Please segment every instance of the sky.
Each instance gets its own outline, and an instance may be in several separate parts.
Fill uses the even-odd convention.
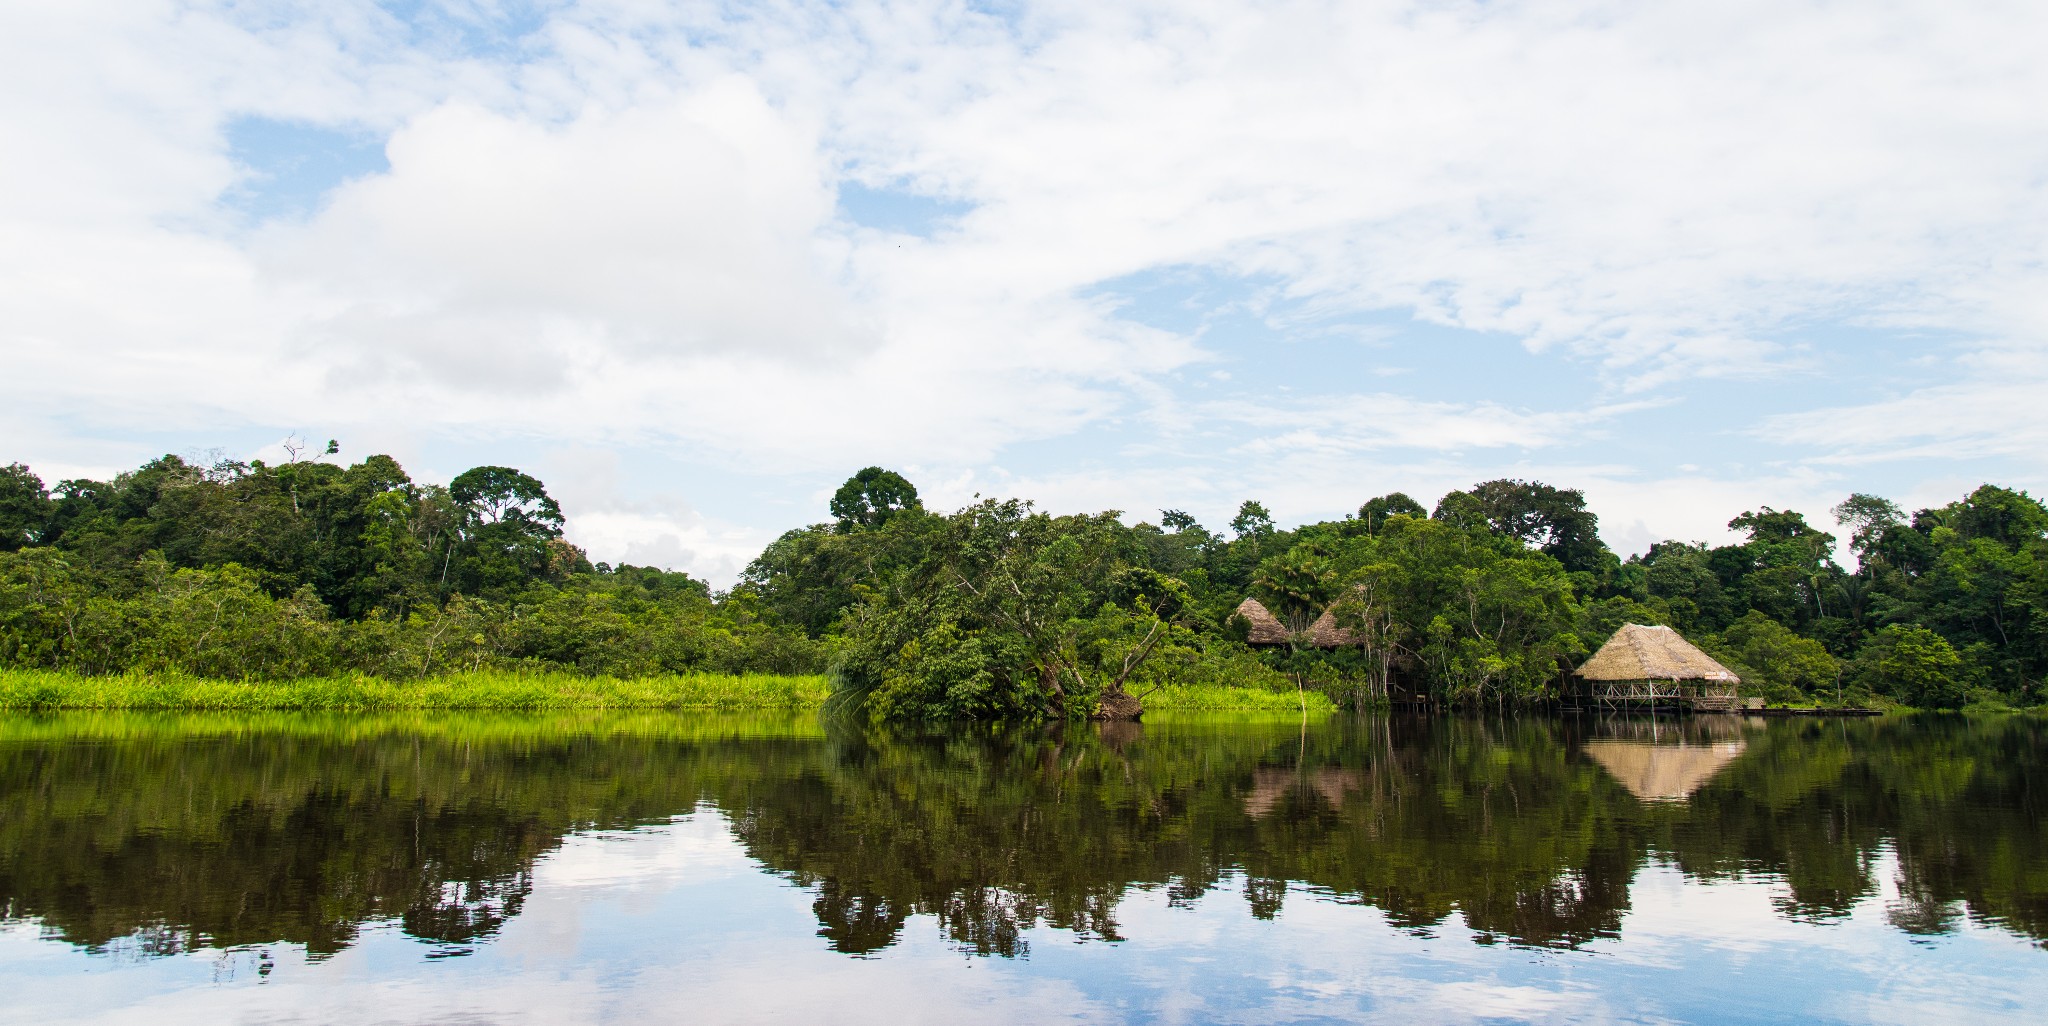
[[[1934,506],[1988,480],[2042,495],[2048,441],[2048,5],[2027,2],[1286,2],[806,3],[19,0],[0,7],[0,455],[48,480],[108,476],[164,453],[278,459],[287,439],[339,440],[344,461],[388,452],[424,482],[494,463],[542,478],[594,559],[680,568],[723,585],[782,530],[823,519],[831,490],[870,463],[902,471],[937,509],[1016,494],[1055,512],[1188,510],[1213,528],[1257,498],[1285,525],[1338,517],[1391,490],[1422,499],[1499,476],[1583,489],[1610,543],[1626,554],[1664,538],[1719,541],[1731,516],[1762,505],[1825,514],[1852,491]]]

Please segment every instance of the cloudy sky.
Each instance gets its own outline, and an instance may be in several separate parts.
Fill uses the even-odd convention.
[[[1425,500],[1481,479],[1513,475],[1584,488],[1618,549],[1667,537],[1718,539],[1729,516],[1760,503],[1822,512],[1852,490],[1928,505],[1988,479],[2041,493],[2048,435],[2048,5],[2020,2],[1221,2],[876,3],[15,1],[0,8],[0,460],[26,461],[47,479],[109,474],[165,452],[274,456],[283,437],[339,438],[346,459],[388,451],[424,481],[497,462],[545,479],[595,558],[670,565],[722,582],[781,529],[821,519],[832,487],[867,463],[900,468],[941,508],[984,494],[1033,496],[1055,511],[1181,507],[1215,526],[1244,498],[1262,498],[1285,524],[1337,516],[1395,488]]]

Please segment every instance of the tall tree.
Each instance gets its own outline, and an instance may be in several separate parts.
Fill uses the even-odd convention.
[[[1231,528],[1239,539],[1250,539],[1256,542],[1270,537],[1276,531],[1272,516],[1263,503],[1255,500],[1245,500],[1230,523]]]
[[[1376,534],[1382,529],[1388,517],[1395,515],[1402,515],[1418,518],[1426,518],[1430,512],[1418,502],[1403,492],[1396,491],[1369,500],[1360,507],[1357,516],[1363,523],[1367,533]]]
[[[511,467],[485,466],[466,471],[451,481],[447,494],[462,515],[461,544],[454,557],[457,589],[470,594],[504,593],[528,583],[549,578],[559,562],[553,543],[561,538],[564,522],[562,511],[540,481]]]
[[[13,463],[0,469],[0,551],[13,551],[41,541],[51,514],[49,496],[42,480],[23,464]]]
[[[1597,572],[1605,567],[1608,552],[1598,535],[1598,517],[1586,507],[1584,493],[1576,489],[1561,489],[1540,482],[1502,479],[1478,483],[1470,490],[1490,528],[1497,533],[1516,538],[1556,558],[1570,571]]]
[[[922,511],[916,487],[898,473],[876,466],[870,466],[858,471],[839,488],[830,500],[829,509],[842,532],[882,527],[892,516],[908,511]]]
[[[1850,530],[1850,547],[1859,559],[1859,564],[1870,562],[1877,553],[1878,547],[1886,531],[1904,525],[1904,512],[1894,503],[1881,497],[1863,493],[1854,493],[1831,510],[1837,522]]]

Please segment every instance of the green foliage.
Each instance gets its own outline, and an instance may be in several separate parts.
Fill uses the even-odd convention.
[[[374,456],[351,468],[304,461],[273,467],[218,461],[205,467],[167,456],[108,483],[70,481],[61,485],[36,545],[0,554],[0,665],[101,673],[168,672],[222,679],[296,679],[353,671],[403,680],[456,669],[551,670],[622,676],[717,672],[817,673],[829,658],[829,646],[742,603],[715,603],[702,581],[650,568],[593,566],[561,537],[563,514],[538,480],[510,468],[477,467],[443,488],[415,485],[389,457]]]
[[[1401,515],[1416,518],[1428,517],[1428,509],[1406,494],[1398,491],[1371,499],[1361,506],[1357,515],[1367,533],[1376,533],[1380,531],[1390,516]]]
[[[1343,559],[1352,596],[1362,606],[1346,618],[1407,671],[1414,696],[1453,702],[1519,702],[1553,695],[1567,659],[1584,651],[1573,628],[1580,612],[1568,578],[1555,559],[1478,527],[1463,528],[1441,519],[1422,520],[1399,515],[1389,518],[1380,534],[1351,542]]]
[[[1944,638],[1924,627],[1893,624],[1878,633],[1860,658],[1859,677],[1908,705],[1922,709],[1945,710],[1960,708],[1967,700],[1970,681],[1964,660]]]
[[[457,591],[468,594],[501,594],[537,579],[558,581],[580,566],[581,554],[559,542],[565,518],[540,481],[509,467],[478,467],[457,476],[449,485],[447,495],[460,515],[452,581]]]
[[[1662,611],[1659,619],[1672,625],[1682,632],[1716,631],[1724,627],[1735,617],[1735,600],[1729,593],[1706,546],[1679,542],[1664,542],[1652,546],[1648,552],[1631,562],[1641,568],[1647,604]]]
[[[1190,601],[1183,583],[1135,565],[1139,550],[1113,513],[1055,518],[1016,500],[986,500],[950,516],[930,518],[919,559],[885,578],[855,610],[845,655],[837,671],[842,693],[878,719],[1027,718],[1092,714],[1103,699],[1123,695],[1125,686],[1185,616]]]
[[[1441,497],[1430,517],[1460,530],[1469,531],[1490,529],[1486,504],[1469,492],[1454,490]]]
[[[1608,554],[1598,535],[1598,517],[1586,508],[1583,492],[1573,489],[1560,489],[1538,482],[1505,479],[1479,483],[1469,492],[1490,528],[1496,533],[1518,539],[1558,560],[1569,571],[1595,571],[1601,569]]]
[[[837,633],[842,615],[854,605],[862,590],[877,587],[880,581],[917,557],[927,525],[924,516],[893,516],[876,528],[848,532],[824,524],[788,531],[772,543],[745,569],[731,599],[757,608],[772,622],[797,626],[813,639]]]
[[[1339,594],[1338,568],[1325,549],[1316,544],[1299,544],[1261,564],[1252,579],[1256,595],[1295,633],[1307,629],[1310,623]]]
[[[1894,694],[1879,666],[1908,626],[1931,632],[1960,663],[1946,675],[1992,702],[2031,706],[2048,698],[2048,508],[2023,492],[1985,484],[1956,502],[1907,515],[1883,497],[1855,494],[1834,509],[1858,561],[1853,572],[1834,563],[1835,538],[1795,511],[1761,507],[1729,521],[1745,538],[1728,546],[1665,540],[1623,563],[1604,547],[1581,492],[1534,481],[1498,479],[1446,494],[1431,512],[1399,491],[1366,501],[1354,518],[1282,529],[1262,502],[1243,502],[1225,533],[1212,533],[1180,509],[1128,528],[1114,515],[1055,517],[992,501],[945,517],[925,512],[910,481],[876,466],[857,472],[831,498],[832,521],[787,532],[766,547],[726,595],[678,573],[594,564],[562,537],[565,515],[540,481],[511,467],[476,467],[443,486],[416,482],[384,455],[347,467],[309,450],[280,465],[165,456],[108,481],[43,482],[20,463],[0,469],[0,664],[106,673],[135,669],[216,676],[293,678],[352,671],[404,679],[459,668],[552,670],[625,676],[703,671],[805,673],[839,662],[843,691],[894,717],[1083,715],[1115,692],[1253,680],[1253,687],[1317,687],[1351,702],[1524,703],[1554,696],[1573,663],[1623,622],[1665,623],[1728,654],[1758,689],[1789,702],[1836,690],[1824,656],[1853,665],[1841,693]],[[1283,650],[1253,653],[1230,615],[1246,596],[1258,596],[1295,634]],[[1328,612],[1363,648],[1315,650],[1306,629]]]
[[[559,507],[538,480],[511,468],[489,466],[470,469],[451,481],[448,491],[451,501],[464,510],[473,525],[509,523],[522,530],[550,537],[559,536],[564,520]]]
[[[1903,511],[1895,504],[1881,497],[1862,493],[1855,493],[1831,510],[1837,522],[1851,530],[1850,546],[1860,559],[1869,560],[1876,551],[1885,533],[1904,524]]]
[[[829,504],[830,511],[842,532],[881,527],[898,513],[922,511],[916,488],[899,474],[876,466],[870,466],[859,471],[836,491]]]
[[[1262,503],[1252,500],[1247,500],[1241,504],[1239,510],[1230,523],[1232,530],[1241,538],[1262,539],[1274,533],[1275,527],[1270,513]]]
[[[1842,673],[1842,665],[1821,642],[1801,636],[1754,609],[1719,634],[1703,638],[1703,645],[1741,678],[1744,693],[1760,696],[1775,702],[1794,703],[1833,698]]]
[[[0,710],[54,710],[59,709],[253,711],[523,710],[685,708],[733,710],[817,708],[826,698],[826,681],[822,675],[694,674],[621,678],[580,674],[471,671],[405,681],[361,675],[234,681],[180,674],[128,673],[105,676],[26,670],[0,670]]]
[[[40,541],[51,514],[49,496],[42,480],[27,467],[18,462],[0,468],[0,551],[13,551]]]

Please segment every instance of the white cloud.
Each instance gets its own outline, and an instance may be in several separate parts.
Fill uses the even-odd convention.
[[[1544,412],[1508,408],[1491,402],[1468,403],[1422,402],[1391,393],[1264,403],[1237,401],[1213,404],[1208,411],[1213,419],[1253,430],[1281,431],[1249,438],[1237,450],[1260,457],[1297,452],[1340,453],[1392,449],[1441,452],[1512,447],[1528,450],[1552,447],[1587,434],[1619,415],[1653,405],[1637,402],[1588,409]]]
[[[2021,457],[2029,470],[2039,472],[2048,443],[2048,347],[2036,342],[1989,345],[1963,351],[1954,361],[1955,379],[1914,389],[1874,402],[1775,415],[1757,427],[1758,434],[1797,442],[1821,453],[1816,462],[1850,465],[1907,459],[1939,460],[1992,456]]]
[[[2048,418],[2032,401],[2048,336],[2048,140],[2029,98],[2048,93],[2048,17],[2038,5],[1697,3],[1041,3],[1002,17],[947,3],[722,8],[593,3],[549,8],[530,36],[481,49],[494,9],[459,5],[404,23],[372,3],[316,5],[260,15],[232,5],[65,4],[0,13],[0,146],[29,156],[0,167],[0,312],[9,437],[55,439],[48,463],[101,461],[70,418],[104,432],[205,432],[244,427],[654,449],[727,471],[821,475],[876,461],[992,480],[1017,446],[1063,438],[1089,460],[1019,472],[1058,493],[1089,494],[1089,479],[1292,489],[1370,464],[1467,483],[1501,460],[1545,460],[1627,421],[1618,393],[1663,403],[1701,378],[1807,376],[1824,411],[1778,410],[1763,432],[1849,464],[1947,453],[2022,459],[2048,439]],[[1212,375],[1201,403],[1171,373],[1214,361],[1221,341],[1137,325],[1094,289],[1166,267],[1256,281],[1275,338],[1364,311],[1399,309],[1593,367],[1582,393],[1550,399],[1495,383],[1454,401],[1371,388],[1306,402]],[[225,126],[251,115],[386,133],[390,170],[341,184],[311,218],[246,229],[228,200],[259,183],[229,155]],[[1816,323],[1844,330],[1919,329],[1998,340],[1961,380],[1857,400],[1828,390],[1829,356],[1788,342]],[[767,525],[696,524],[669,510],[592,510],[576,527],[609,545],[722,564]],[[842,180],[947,198],[964,210],[927,239],[851,225],[834,206]],[[1429,346],[1393,334],[1370,357],[1432,377]],[[1731,494],[1762,495],[1773,472],[1727,481]],[[1664,467],[1617,468],[1616,479],[1668,479]]]
[[[1821,6],[1293,5],[1178,5],[1057,7],[1034,23],[1033,46],[975,71],[987,89],[930,89],[928,66],[859,75],[854,84],[887,98],[939,96],[951,102],[851,126],[865,156],[984,204],[964,222],[969,237],[997,239],[1019,275],[1054,287],[1178,261],[1218,263],[1284,278],[1293,293],[1371,307],[1416,307],[1444,321],[1596,354],[1652,381],[1685,372],[1742,373],[1776,352],[1769,336],[1792,319],[1873,304],[1900,318],[1953,313],[1964,287],[2022,296],[2039,271],[2017,262],[1987,284],[1983,254],[2030,250],[2044,222],[2044,199],[2034,176],[2048,140],[2009,97],[2041,91],[2043,70],[2027,56],[2042,33],[2038,9],[1959,13],[1950,5],[1892,8],[1887,19]]]
[[[548,125],[463,104],[440,106],[410,121],[389,140],[390,171],[344,185],[311,225],[276,228],[258,247],[272,273],[325,299],[331,313],[308,330],[398,366],[350,376],[351,384],[416,369],[451,391],[501,393],[509,384],[548,390],[570,385],[587,349],[628,360],[669,358],[705,350],[850,358],[872,345],[846,318],[845,303],[814,237],[833,209],[833,194],[814,139],[770,106],[745,79],[724,78],[683,96],[618,111],[593,110],[563,125]]]

